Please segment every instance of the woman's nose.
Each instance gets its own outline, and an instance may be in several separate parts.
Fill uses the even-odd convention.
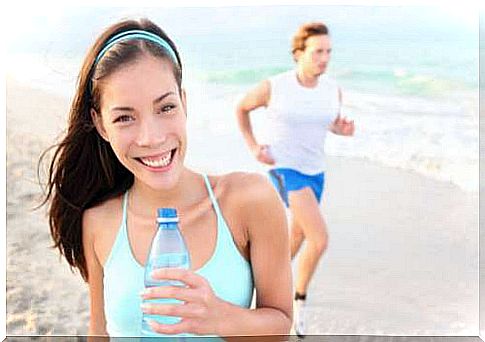
[[[161,127],[154,116],[155,115],[148,115],[139,121],[139,128],[136,141],[139,146],[146,147],[152,147],[160,145],[165,141],[166,137],[163,127]]]

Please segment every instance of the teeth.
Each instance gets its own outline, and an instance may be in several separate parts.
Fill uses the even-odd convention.
[[[170,164],[171,158],[171,153],[167,153],[166,155],[156,158],[157,159],[151,158],[140,158],[143,164],[144,164],[151,167],[164,167]]]

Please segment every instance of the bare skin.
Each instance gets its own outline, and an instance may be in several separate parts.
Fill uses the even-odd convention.
[[[291,230],[291,248],[292,258],[296,256],[301,247],[303,240],[306,240],[306,246],[301,251],[298,261],[298,276],[295,280],[295,291],[302,294],[306,293],[308,285],[323,254],[327,248],[328,242],[327,226],[319,207],[319,204],[310,188],[304,188],[297,191],[293,191],[289,193],[289,201],[292,215]]]

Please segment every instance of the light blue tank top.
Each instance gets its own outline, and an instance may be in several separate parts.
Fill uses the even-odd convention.
[[[127,234],[127,191],[124,195],[123,202],[123,211],[122,222],[109,256],[104,266],[104,308],[108,334],[113,337],[141,336],[141,322],[142,318],[140,293],[144,288],[144,267],[137,262],[132,253]],[[232,235],[224,219],[209,182],[208,177],[204,175],[205,184],[217,217],[217,236],[215,248],[212,256],[196,273],[207,279],[211,285],[216,296],[228,302],[242,307],[249,308],[251,303],[254,285],[251,266],[240,253],[233,240]]]

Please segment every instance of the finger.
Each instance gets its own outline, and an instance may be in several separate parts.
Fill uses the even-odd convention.
[[[267,160],[272,160],[272,158],[271,153],[267,150],[266,149],[262,155],[263,158]]]
[[[354,133],[354,129],[353,125],[349,125],[349,127],[347,129],[347,134],[349,135],[353,135]]]
[[[176,317],[183,317],[184,315],[183,304],[172,304],[154,303],[152,304],[148,303],[144,303],[140,306],[143,313],[151,315],[169,316]]]
[[[262,161],[267,164],[269,165],[273,165],[275,163],[274,159],[269,155],[267,154],[261,159],[263,159]]]
[[[202,276],[198,275],[192,271],[180,268],[160,268],[153,271],[151,275],[154,279],[163,280],[178,280],[190,287],[197,287],[205,285],[208,282]]]
[[[189,318],[193,318],[202,317],[203,313],[198,306],[190,304],[174,304],[152,303],[154,304],[147,303],[143,303],[141,306],[143,313],[151,315],[169,316],[174,317]]]
[[[153,320],[149,320],[149,324],[151,328],[154,332],[162,334],[173,335],[183,333],[194,333],[192,325],[190,321],[191,320],[183,320],[178,323],[172,324],[162,324],[157,322]]]
[[[179,300],[186,302],[191,302],[197,299],[195,290],[188,288],[184,287],[170,286],[158,286],[154,287],[146,288],[141,294],[142,299],[167,298],[171,298]]]

